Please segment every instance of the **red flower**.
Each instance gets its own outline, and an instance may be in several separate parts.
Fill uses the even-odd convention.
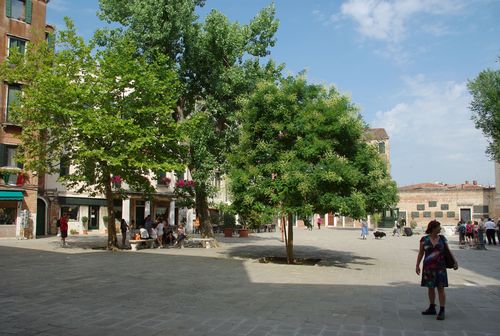
[[[182,179],[180,179],[176,184],[177,187],[184,187],[185,185],[185,181]]]
[[[120,183],[122,182],[122,178],[119,176],[117,175],[112,177],[112,182],[115,183]]]

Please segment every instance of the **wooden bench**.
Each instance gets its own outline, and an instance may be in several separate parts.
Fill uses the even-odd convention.
[[[200,246],[204,248],[213,248],[217,247],[217,243],[215,239],[213,238],[189,238],[184,240],[184,243],[186,247],[198,247]]]
[[[142,239],[138,240],[129,240],[129,241],[131,248],[132,251],[137,251],[139,245],[145,245],[147,249],[148,248],[154,248],[154,244],[155,240],[153,239]]]

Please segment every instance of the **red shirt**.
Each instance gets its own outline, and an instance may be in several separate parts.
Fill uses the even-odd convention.
[[[65,217],[61,217],[60,222],[60,230],[63,231],[67,231],[68,229],[68,219]]]

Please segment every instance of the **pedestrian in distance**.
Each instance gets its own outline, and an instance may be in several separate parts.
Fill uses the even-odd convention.
[[[129,229],[129,227],[125,219],[122,218],[120,222],[120,226],[122,237],[122,248],[125,248],[126,246],[126,238],[127,232]]]
[[[427,287],[428,291],[429,306],[426,310],[422,312],[422,315],[437,315],[437,320],[445,320],[445,306],[446,302],[445,287],[448,287],[448,281],[445,260],[445,249],[449,249],[446,238],[439,234],[441,230],[441,226],[438,221],[434,220],[429,223],[425,232],[427,235],[421,238],[416,265],[416,272],[418,276],[422,273],[421,287]],[[437,314],[435,300],[436,296],[436,287],[438,293],[440,309]],[[453,267],[454,271],[458,269],[458,264],[454,256],[452,255],[454,263]],[[421,273],[420,264],[423,258],[423,269]]]
[[[488,242],[488,245],[491,245],[492,243],[495,245],[497,244],[496,241],[495,227],[497,226],[495,224],[490,217],[484,224],[486,230],[486,234]]]
[[[322,220],[321,216],[318,216],[316,223],[317,223],[318,230],[320,229],[322,224]]]
[[[61,217],[59,221],[60,225],[59,230],[60,228],[61,239],[61,243],[62,247],[64,247],[68,244],[66,244],[66,239],[68,235],[68,217],[67,213],[64,213],[62,217]]]
[[[497,219],[496,229],[497,237],[500,245],[500,218]]]
[[[472,247],[474,242],[474,226],[472,222],[470,221],[468,221],[466,225],[466,231],[465,236],[466,234],[466,239],[470,247]]]
[[[364,219],[362,219],[361,222],[361,236],[363,240],[366,240],[366,238],[368,234],[368,224],[366,220]]]

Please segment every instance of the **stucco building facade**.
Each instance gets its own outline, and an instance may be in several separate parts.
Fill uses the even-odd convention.
[[[430,220],[435,219],[446,225],[456,225],[458,221],[478,220],[483,217],[488,216],[495,216],[495,208],[496,188],[489,186],[484,186],[480,185],[475,181],[466,181],[462,184],[424,183],[401,187],[398,190],[400,200],[397,207],[399,210],[399,218],[405,218],[407,223],[415,221],[419,227],[427,225]]]

